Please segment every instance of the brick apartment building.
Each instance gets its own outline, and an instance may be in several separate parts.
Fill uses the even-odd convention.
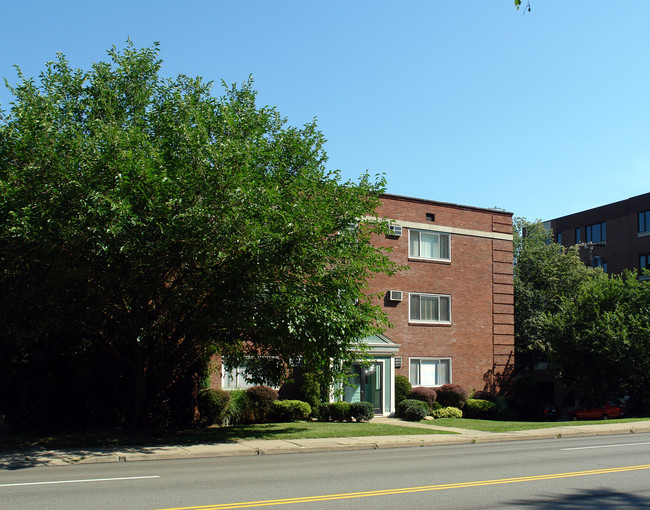
[[[344,389],[344,400],[352,402],[360,400],[372,402],[378,415],[388,415],[395,411],[394,381],[397,374],[407,376],[413,386],[435,387],[447,383],[459,384],[467,389],[491,389],[499,386],[514,364],[514,331],[512,213],[392,195],[383,195],[377,214],[391,221],[391,232],[375,239],[378,244],[392,249],[390,256],[394,261],[410,268],[393,276],[378,275],[370,284],[370,291],[384,296],[381,304],[393,326],[383,334],[359,340],[368,346],[368,363],[351,366],[352,384]],[[246,386],[240,370],[223,374],[222,387],[229,388]]]
[[[641,269],[650,266],[650,192],[620,201],[550,220],[543,223],[547,229],[551,229],[557,242],[565,246],[580,245],[580,257],[588,266],[601,267],[608,273],[619,273],[626,269]]]
[[[512,246],[512,213],[393,195],[384,195],[377,214],[392,221],[394,235],[388,235],[377,242],[392,249],[391,258],[396,262],[410,268],[391,277],[379,276],[373,282],[371,290],[385,294],[383,305],[393,326],[384,334],[399,345],[396,373],[407,376],[413,386],[437,386],[447,383],[459,384],[469,390],[489,388],[499,384],[499,378],[510,370],[514,362],[514,326]]]

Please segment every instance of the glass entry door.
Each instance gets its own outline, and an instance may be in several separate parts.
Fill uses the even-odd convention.
[[[373,362],[366,366],[359,364],[354,364],[352,368],[354,374],[350,381],[354,384],[358,384],[357,390],[350,393],[351,401],[358,400],[372,403],[376,414],[383,414],[383,363],[379,362]]]

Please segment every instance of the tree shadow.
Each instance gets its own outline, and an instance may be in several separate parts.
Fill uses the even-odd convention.
[[[578,490],[573,494],[566,494],[554,496],[542,497],[535,499],[521,499],[502,503],[507,506],[520,507],[527,507],[535,509],[546,509],[550,508],[562,510],[627,509],[650,508],[650,494],[633,494],[602,488],[603,489],[593,490],[584,489]]]

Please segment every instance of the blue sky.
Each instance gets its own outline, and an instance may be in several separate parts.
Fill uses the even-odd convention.
[[[108,2],[34,0],[4,4],[0,21],[0,76],[16,83],[15,63],[29,76],[36,76],[58,51],[63,52],[74,67],[88,68],[91,62],[106,59],[106,50],[130,37],[139,48],[160,41],[164,75],[174,76],[180,73],[215,81],[214,94],[221,95],[220,81],[242,82],[252,73],[260,105],[274,105],[295,126],[316,118],[328,141],[329,169],[339,169],[345,179],[356,179],[361,172],[386,173],[389,193],[482,207],[499,207],[529,219],[549,219],[650,191],[650,2],[643,0],[616,2],[601,0],[531,0],[532,12],[516,11],[511,0],[501,2],[436,0],[403,2],[367,1],[329,2],[244,0],[236,1],[116,1]],[[6,109],[11,95],[3,88],[0,92],[0,105]]]

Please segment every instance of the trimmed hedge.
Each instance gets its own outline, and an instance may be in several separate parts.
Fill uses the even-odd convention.
[[[466,390],[457,384],[446,384],[441,386],[437,390],[437,401],[444,407],[455,407],[459,409],[463,407],[468,397],[468,394]]]
[[[306,420],[312,412],[311,406],[306,402],[298,400],[277,400],[272,403],[273,407],[272,414],[275,420],[279,422],[289,422],[302,420]]]
[[[206,425],[222,424],[231,398],[229,392],[219,389],[202,389],[197,396],[197,403],[199,414],[201,418],[201,422]]]
[[[397,405],[396,412],[397,417],[406,419],[407,410],[412,407],[416,407],[420,408],[424,410],[424,418],[429,411],[429,407],[427,403],[420,400],[412,399],[406,399],[401,402]]]
[[[412,386],[407,377],[402,375],[395,375],[395,405],[408,398],[412,388]]]
[[[434,418],[463,418],[463,412],[459,409],[455,407],[445,407],[432,411],[431,414]]]
[[[271,416],[274,401],[278,400],[278,392],[270,387],[264,386],[252,386],[246,390],[247,392],[252,420],[257,423],[265,423]]]
[[[432,388],[426,387],[416,387],[411,390],[409,395],[409,399],[413,399],[422,401],[426,403],[431,410],[436,400],[437,395],[436,391]]]
[[[463,409],[463,414],[465,418],[486,419],[491,419],[495,417],[497,406],[495,403],[487,400],[479,399],[468,399]]]
[[[357,422],[366,422],[371,420],[374,416],[374,407],[372,403],[368,402],[355,402],[350,405],[350,409],[351,417]]]
[[[330,409],[331,417],[332,421],[337,421],[341,422],[346,421],[351,421],[351,403],[347,402],[335,402],[330,404]]]
[[[427,416],[428,412],[428,404],[426,409],[424,406],[414,405],[410,405],[412,406],[407,407],[404,413],[404,419],[410,421],[419,421],[423,419]]]
[[[315,413],[317,420],[322,422],[333,421],[351,421],[351,404],[348,402],[336,402],[332,403],[326,402],[322,402],[317,408]]]

